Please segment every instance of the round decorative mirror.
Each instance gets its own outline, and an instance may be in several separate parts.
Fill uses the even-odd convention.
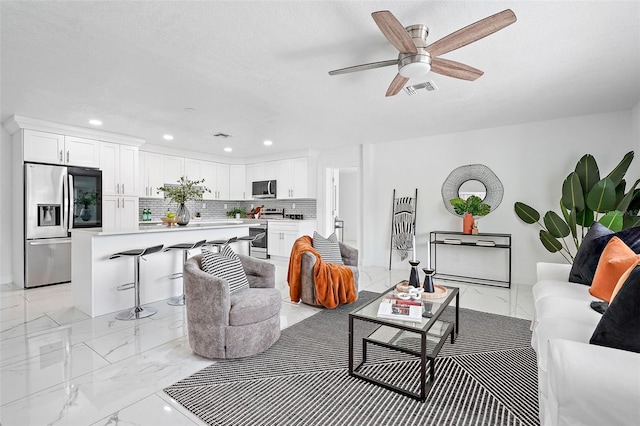
[[[483,202],[491,206],[491,211],[493,211],[498,207],[502,200],[504,190],[501,182],[491,169],[484,165],[480,164],[473,164],[461,166],[452,171],[445,180],[442,187],[442,196],[445,207],[452,214],[458,216],[449,201],[457,197],[465,199],[472,195],[475,195],[481,198]]]
[[[480,181],[474,179],[470,179],[462,183],[458,190],[458,197],[466,200],[469,196],[474,195],[478,196],[482,200],[484,200],[486,196],[486,188],[484,184]]]

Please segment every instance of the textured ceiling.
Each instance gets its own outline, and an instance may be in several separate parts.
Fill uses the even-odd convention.
[[[640,2],[490,1],[330,1],[88,2],[0,2],[1,30],[1,120],[15,114],[85,127],[91,117],[103,120],[102,130],[145,138],[148,144],[170,144],[161,138],[166,132],[176,136],[170,146],[236,158],[297,149],[323,149],[353,144],[372,143],[630,108],[640,101]],[[431,79],[440,90],[409,96],[404,92],[387,99],[384,92],[398,70],[394,66],[338,76],[328,76],[328,70],[398,57],[397,53],[380,32],[369,14],[388,8],[405,26],[422,22],[430,28],[430,43],[466,25],[510,7],[519,20],[504,30],[443,56],[483,70],[486,74],[473,83],[433,74],[421,79],[412,79],[410,85]],[[221,141],[211,135],[222,131],[233,137]],[[264,138],[275,141],[271,149],[261,146]],[[222,153],[222,146],[233,146],[233,153]]]

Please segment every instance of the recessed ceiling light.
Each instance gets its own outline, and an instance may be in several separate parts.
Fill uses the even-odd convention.
[[[167,134],[163,135],[164,136],[162,137],[166,140],[170,141],[174,139],[174,137],[172,135]]]
[[[187,107],[183,109],[185,110],[184,111],[189,113],[191,112],[195,112],[196,110],[196,109],[191,107]]]
[[[232,148],[230,147],[225,147],[224,150],[226,152],[232,152]]]
[[[92,125],[99,126],[103,124],[101,120],[96,119],[92,119],[88,122]]]
[[[266,140],[262,143],[266,146],[270,146],[274,143],[273,142],[269,140]]]

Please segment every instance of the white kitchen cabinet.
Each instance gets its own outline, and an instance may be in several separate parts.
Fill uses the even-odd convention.
[[[158,188],[168,184],[177,184],[184,171],[184,158],[160,154],[140,151],[139,156],[139,190],[138,192],[141,197],[152,198],[163,198],[164,194],[161,190],[158,194]]]
[[[294,243],[300,237],[304,235],[312,235],[316,227],[316,220],[289,221],[283,220],[277,221],[268,221],[268,232],[267,248],[269,256],[289,257]]]
[[[203,185],[207,187],[211,192],[205,192],[202,197],[207,200],[229,200],[229,165],[225,164],[205,161],[201,161],[201,179],[205,179]]]
[[[184,175],[184,157],[179,157],[167,155],[161,155],[162,162],[163,184],[178,184],[179,179]]]
[[[102,182],[103,196],[111,195],[120,196],[137,196],[139,192],[138,186],[139,182],[138,171],[139,167],[138,148],[133,146],[116,144],[114,143],[101,142],[100,155],[100,167],[102,171]]]
[[[245,167],[245,193],[246,199],[250,200],[253,199],[252,183],[257,180],[255,173],[255,164],[246,164]]]
[[[197,181],[203,179],[202,171],[203,167],[203,163],[207,163],[200,160],[185,158],[184,161],[184,174],[186,178],[193,181]]]
[[[251,198],[251,192],[249,192],[247,196],[245,181],[246,175],[246,170],[245,165],[229,165],[229,200],[243,200]]]
[[[257,181],[268,180],[267,176],[266,163],[254,163],[253,165],[252,163],[253,169],[253,181]]]
[[[271,161],[265,163],[265,175],[264,179],[259,179],[262,180],[278,180],[280,171],[280,161]]]
[[[217,190],[216,182],[217,176],[217,172],[216,163],[206,161],[201,163],[201,179],[205,179],[203,185],[207,187],[211,192],[205,192],[202,197],[206,200],[216,200]]]
[[[217,163],[216,168],[216,187],[218,198],[216,199],[223,200],[230,200],[230,165],[226,164]]]
[[[96,168],[100,167],[100,142],[95,140],[64,135],[25,129],[23,136],[23,151],[24,161],[47,163]]]
[[[315,198],[315,168],[311,167],[313,173],[309,172],[311,160],[305,156],[300,158],[295,158],[278,161],[277,194],[277,199],[311,198]]]
[[[163,198],[164,196],[163,192],[158,193],[157,188],[163,186],[164,182],[162,168],[162,155],[148,152],[141,151],[139,154],[139,182],[138,189],[139,196],[149,198]]]
[[[138,228],[139,218],[139,198],[136,196],[103,196],[102,205],[102,211],[103,231],[132,230]]]

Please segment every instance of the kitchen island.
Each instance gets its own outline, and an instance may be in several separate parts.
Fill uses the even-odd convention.
[[[207,241],[248,235],[250,224],[232,220],[223,220],[210,222],[192,222],[185,226],[175,226],[169,227],[163,224],[140,225],[137,229],[112,231],[102,231],[102,229],[72,229],[72,260],[71,283],[74,305],[78,309],[93,317],[133,307],[134,302],[134,290],[118,291],[116,287],[133,281],[135,257],[122,257],[110,260],[111,255],[123,251],[149,247],[161,244],[166,247],[180,243],[194,243],[205,238]],[[160,252],[144,257],[140,264],[140,303],[145,304],[182,295],[182,279],[169,280],[169,275],[182,271],[183,253],[181,249],[165,252]],[[233,249],[247,252],[246,244],[237,244]],[[190,257],[201,251],[197,249],[190,252]]]

